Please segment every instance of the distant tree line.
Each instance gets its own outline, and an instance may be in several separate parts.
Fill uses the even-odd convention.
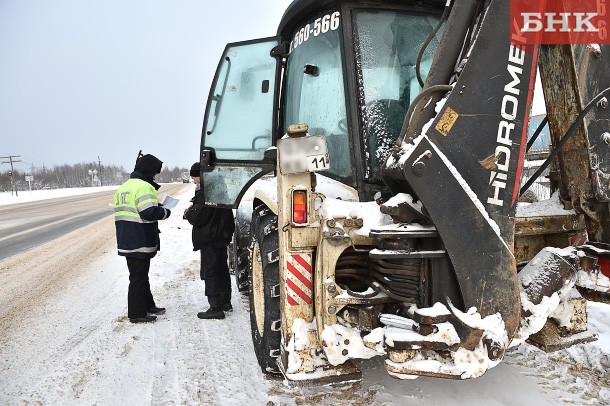
[[[13,180],[18,191],[30,190],[26,175],[32,176],[31,186],[32,190],[66,188],[115,185],[119,185],[129,178],[131,171],[126,171],[122,166],[110,165],[104,165],[98,166],[98,162],[80,163],[72,165],[57,165],[51,168],[34,168],[28,171],[15,169],[13,173]],[[189,171],[184,168],[175,167],[171,169],[164,165],[161,172],[156,178],[156,182],[181,182],[181,173]],[[0,192],[12,191],[10,172],[5,166],[0,173]]]

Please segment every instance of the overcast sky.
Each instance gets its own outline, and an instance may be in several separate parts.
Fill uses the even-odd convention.
[[[139,150],[156,155],[169,166],[189,166],[197,159],[205,104],[216,67],[226,43],[274,35],[289,0],[0,0],[0,156],[21,155],[15,168],[27,172],[32,166],[39,167],[101,160],[103,164],[117,164],[131,170]],[[0,165],[0,171],[9,170],[8,165]]]
[[[274,35],[280,19],[290,0],[0,0],[0,156],[19,155],[21,162],[15,168],[23,171],[58,164],[97,161],[98,155],[103,164],[117,164],[130,171],[139,150],[156,155],[169,166],[187,167],[197,159],[205,104],[217,64],[226,43]],[[8,165],[0,165],[0,172],[8,171]]]

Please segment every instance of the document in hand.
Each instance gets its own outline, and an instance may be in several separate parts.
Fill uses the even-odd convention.
[[[168,209],[171,209],[175,207],[179,203],[180,199],[177,199],[169,195],[166,195],[161,199],[160,204],[164,207]]]

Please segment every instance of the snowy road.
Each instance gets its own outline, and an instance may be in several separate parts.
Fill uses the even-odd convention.
[[[114,189],[106,189],[104,191],[74,196],[69,196],[25,203],[0,206],[0,260],[7,258],[17,253],[23,252],[90,224],[100,219],[113,214],[112,201]],[[171,194],[184,188],[181,184],[164,184],[159,191],[160,194]]]
[[[75,196],[0,207],[0,243],[2,247],[0,251],[0,259],[6,258],[17,253],[26,251],[69,232],[80,228],[113,213],[112,207],[108,206],[112,199],[112,190],[98,193]]]
[[[0,261],[0,404],[80,405],[85,404],[116,405],[265,405],[269,403],[292,405],[344,404],[363,405],[515,405],[610,404],[610,335],[609,306],[596,304],[591,307],[591,328],[606,334],[597,342],[548,355],[526,344],[509,353],[505,362],[476,380],[454,381],[426,378],[409,381],[394,380],[385,373],[382,358],[361,363],[364,378],[361,383],[335,387],[292,389],[285,387],[280,380],[264,378],[256,363],[251,342],[247,307],[234,289],[233,297],[234,311],[224,320],[197,320],[196,313],[207,307],[199,275],[198,254],[190,249],[190,227],[180,216],[192,193],[189,189],[178,196],[182,200],[169,219],[161,223],[161,253],[152,261],[151,284],[157,303],[169,309],[155,324],[131,325],[126,318],[127,270],[123,259],[115,254],[113,217],[107,217],[30,251]]]

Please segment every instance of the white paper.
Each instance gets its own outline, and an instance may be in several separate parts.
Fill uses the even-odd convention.
[[[175,198],[169,195],[165,195],[160,202],[160,203],[164,208],[171,209],[175,207],[180,201],[180,199]]]

